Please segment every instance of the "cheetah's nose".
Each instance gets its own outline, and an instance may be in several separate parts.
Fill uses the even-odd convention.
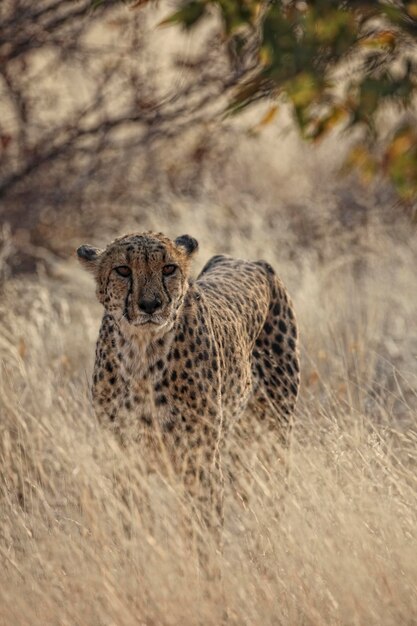
[[[140,310],[146,312],[144,313],[152,314],[159,308],[160,308],[162,303],[160,299],[157,297],[153,299],[149,299],[141,298],[138,303]]]

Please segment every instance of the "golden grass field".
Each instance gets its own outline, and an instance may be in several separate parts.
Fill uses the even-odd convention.
[[[218,138],[218,153],[206,164],[199,194],[188,193],[187,182],[194,174],[187,157],[190,139],[178,140],[168,153],[153,155],[161,174],[161,193],[157,201],[143,188],[140,203],[122,211],[113,203],[97,206],[86,230],[73,226],[71,213],[62,216],[67,233],[48,231],[49,245],[32,252],[40,263],[33,274],[7,274],[0,289],[0,624],[6,626],[216,626],[224,622],[236,626],[411,626],[417,624],[417,295],[415,226],[377,189],[361,190],[356,179],[340,180],[337,175],[347,139],[338,137],[315,149],[302,144],[288,126],[269,127],[256,136],[245,133],[246,118],[231,123],[227,138]],[[90,404],[89,389],[95,342],[101,315],[92,280],[82,272],[70,251],[86,241],[101,246],[120,233],[158,229],[174,237],[185,232],[199,238],[201,250],[193,268],[196,274],[210,255],[225,252],[249,259],[264,258],[274,264],[293,297],[300,326],[302,383],[290,449],[283,454],[273,433],[263,431],[251,416],[235,430],[224,465],[232,468],[237,452],[241,463],[232,469],[237,479],[226,483],[224,549],[220,554],[209,531],[199,526],[192,504],[174,475],[147,472],[146,453],[134,445],[123,448],[96,423]],[[221,578],[211,579],[199,563],[184,522],[190,515],[208,547],[211,561],[222,573]],[[182,185],[168,193],[162,183],[169,174]],[[24,248],[26,240],[20,229],[11,244],[16,250]],[[122,185],[135,186],[134,170]],[[65,249],[58,259],[50,250]]]
[[[93,286],[72,258],[57,265],[51,275],[10,279],[4,284],[1,307],[0,541],[0,624],[124,625],[219,624],[226,613],[231,625],[416,624],[417,609],[416,374],[415,245],[393,240],[376,222],[366,228],[366,251],[337,254],[321,262],[302,263],[302,247],[294,251],[294,261],[283,261],[269,239],[262,255],[275,263],[293,293],[301,328],[303,383],[285,475],[274,434],[260,431],[252,438],[236,431],[230,450],[239,450],[242,465],[237,470],[239,486],[227,483],[224,554],[218,554],[212,542],[212,557],[222,571],[222,580],[208,580],[186,538],[184,516],[192,507],[175,478],[148,474],[141,450],[134,447],[123,449],[95,422],[87,395],[100,310],[93,297]],[[216,249],[216,235],[189,212],[189,227],[208,248]],[[259,240],[250,247],[236,236],[231,251],[249,257],[258,254]],[[207,531],[201,530],[208,545],[212,540]],[[239,497],[240,486],[247,496],[246,502]]]

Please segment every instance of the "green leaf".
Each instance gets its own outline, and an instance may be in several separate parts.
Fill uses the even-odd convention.
[[[159,26],[166,26],[174,24],[179,24],[188,29],[192,28],[203,16],[206,10],[206,2],[196,0],[192,0],[183,4],[182,8],[172,14],[159,23]]]

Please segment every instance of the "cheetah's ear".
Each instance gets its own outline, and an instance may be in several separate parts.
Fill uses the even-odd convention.
[[[77,250],[77,255],[83,267],[89,271],[95,272],[97,266],[97,262],[101,254],[101,250],[89,245],[81,245]]]
[[[183,235],[174,240],[177,247],[184,249],[187,255],[191,256],[198,248],[198,241],[194,238],[193,238],[188,235]]]

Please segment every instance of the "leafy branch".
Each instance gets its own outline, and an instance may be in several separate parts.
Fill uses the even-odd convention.
[[[417,143],[415,106],[417,85],[417,1],[384,0],[366,1],[302,0],[183,0],[175,11],[163,20],[162,25],[177,25],[190,30],[212,14],[218,15],[223,40],[232,48],[240,64],[245,65],[249,50],[256,67],[250,72],[245,73],[229,102],[228,113],[235,114],[261,99],[273,99],[272,111],[276,109],[276,101],[284,101],[290,105],[302,136],[307,140],[318,141],[338,127],[350,132],[357,128],[356,141],[347,159],[347,167],[357,167],[365,180],[381,174],[389,178],[403,200],[413,202],[417,197]]]

